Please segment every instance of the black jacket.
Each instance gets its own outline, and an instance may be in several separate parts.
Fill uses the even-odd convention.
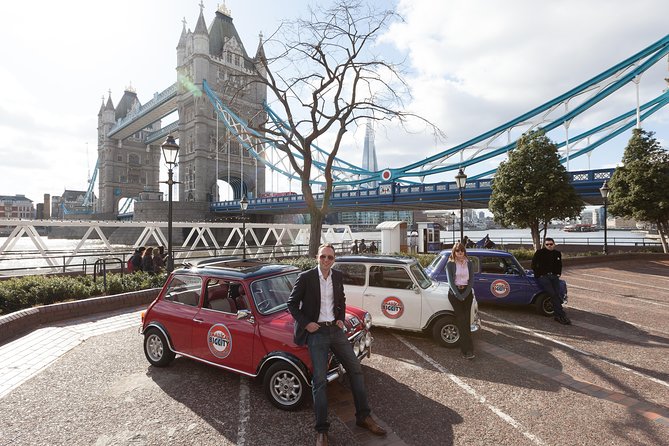
[[[287,303],[288,309],[295,320],[294,337],[294,342],[298,345],[305,345],[308,332],[304,329],[309,322],[318,322],[321,301],[320,288],[320,280],[318,268],[317,267],[299,274]],[[346,308],[343,281],[341,272],[331,269],[333,289],[334,311],[335,320],[345,320],[345,312]]]
[[[549,273],[552,273],[559,276],[562,270],[561,253],[555,249],[551,251],[543,246],[541,249],[537,250],[532,259],[532,267],[535,277],[540,277]]]

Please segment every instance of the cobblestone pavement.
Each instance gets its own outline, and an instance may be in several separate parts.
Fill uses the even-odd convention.
[[[669,262],[637,261],[630,265],[623,262],[566,268],[564,277],[570,286],[570,304],[567,310],[574,324],[565,327],[528,309],[482,306],[483,331],[475,336],[476,360],[466,362],[457,351],[438,347],[429,337],[415,333],[377,329],[372,357],[363,362],[374,415],[391,433],[386,439],[375,438],[354,425],[353,404],[345,383],[332,383],[329,389],[331,413],[331,444],[338,445],[601,445],[669,445],[669,271]],[[138,309],[69,321],[39,329],[0,348],[0,445],[160,445],[164,444],[231,445],[301,445],[314,444],[312,405],[295,412],[278,411],[267,401],[258,382],[180,357],[164,370],[150,367],[143,355]]]

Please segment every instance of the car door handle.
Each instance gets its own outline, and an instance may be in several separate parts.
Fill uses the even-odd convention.
[[[364,297],[374,296],[374,294],[364,293],[363,294]]]
[[[203,323],[204,321],[204,319],[198,318],[194,318],[193,321],[199,323]]]

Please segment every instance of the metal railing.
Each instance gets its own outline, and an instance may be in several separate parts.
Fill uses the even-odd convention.
[[[110,255],[108,251],[101,250],[97,251],[93,250],[73,255],[60,251],[51,251],[45,256],[36,251],[16,252],[0,261],[0,277],[5,276],[32,275],[51,273],[88,273],[88,268],[92,263],[94,276],[101,275],[106,277],[109,263],[114,263],[113,270],[125,272],[128,258],[132,255],[130,251],[126,254]],[[284,245],[258,246],[247,244],[246,249],[247,258],[256,258],[266,261],[275,261],[280,259],[289,258],[303,257],[308,255],[308,245]],[[185,263],[195,263],[200,260],[212,257],[236,256],[241,258],[242,248],[238,247],[215,248],[209,247],[190,249],[175,249],[175,266],[179,267]],[[338,252],[347,253],[349,248],[347,243],[334,244]],[[18,262],[30,265],[18,266],[11,265]],[[50,265],[46,259],[50,259],[55,266]]]
[[[645,238],[623,237],[617,237],[607,237],[607,245],[612,246],[639,247],[662,247],[660,240],[650,240]],[[561,237],[551,236],[558,245],[571,245],[601,247],[604,245],[604,236],[592,237]],[[498,248],[511,245],[516,246],[533,246],[533,240],[529,237],[502,237],[498,238],[491,238]],[[449,246],[453,243],[453,239],[442,234],[441,241],[444,244]]]

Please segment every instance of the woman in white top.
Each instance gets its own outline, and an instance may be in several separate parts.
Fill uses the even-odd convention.
[[[459,343],[462,354],[466,359],[474,359],[473,345],[471,337],[470,326],[470,322],[471,307],[473,299],[473,288],[474,272],[473,265],[466,254],[466,249],[464,243],[458,242],[453,247],[446,266],[449,289],[448,298],[455,312],[456,322],[460,337]]]

